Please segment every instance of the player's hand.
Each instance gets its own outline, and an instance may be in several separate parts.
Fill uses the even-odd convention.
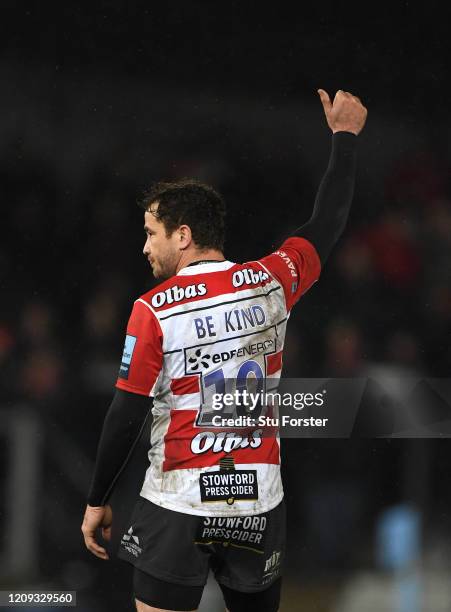
[[[87,505],[81,529],[83,534],[86,547],[96,556],[107,561],[109,557],[106,550],[98,544],[95,538],[95,533],[97,528],[101,527],[103,540],[109,541],[111,537],[112,513],[112,508],[108,505],[98,507],[94,507]]]
[[[331,101],[327,92],[320,88],[318,91],[324,110],[328,124],[333,133],[340,131],[346,131],[358,135],[365,125],[367,114],[367,110],[363,105],[358,97],[354,96],[348,92],[338,90],[333,101]]]

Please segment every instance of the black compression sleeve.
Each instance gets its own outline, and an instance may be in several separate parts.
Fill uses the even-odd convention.
[[[105,504],[119,475],[130,457],[143,429],[153,402],[152,398],[127,392],[117,389],[104,421],[102,432],[98,448],[95,468],[88,497],[88,504],[92,506],[100,506]]]
[[[322,180],[316,197],[312,216],[308,222],[296,230],[293,235],[305,238],[314,245],[323,265],[326,260],[332,248],[344,229],[348,217],[353,195],[356,169],[356,150],[357,136],[348,132],[336,132],[332,138],[332,149],[327,170]]]

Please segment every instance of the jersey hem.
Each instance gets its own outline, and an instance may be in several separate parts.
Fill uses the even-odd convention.
[[[231,513],[230,510],[209,510],[202,511],[195,509],[191,509],[167,502],[162,503],[158,497],[151,494],[146,495],[141,491],[139,495],[156,505],[169,510],[185,514],[197,516],[218,517],[243,516],[256,516],[270,511],[280,504],[284,496],[283,490],[280,496],[277,497],[257,512],[253,513],[248,510],[250,509],[243,509],[242,511]]]

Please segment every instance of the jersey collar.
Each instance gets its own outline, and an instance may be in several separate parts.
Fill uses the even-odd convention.
[[[228,270],[236,264],[227,260],[226,261],[205,263],[201,263],[187,266],[181,269],[176,275],[194,275],[202,273],[208,273],[221,271]]]

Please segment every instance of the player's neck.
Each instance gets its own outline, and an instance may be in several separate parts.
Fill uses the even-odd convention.
[[[217,261],[224,261],[225,258],[221,250],[213,249],[206,249],[202,250],[194,249],[196,250],[185,251],[183,252],[176,270],[176,274],[182,269],[196,262]]]

